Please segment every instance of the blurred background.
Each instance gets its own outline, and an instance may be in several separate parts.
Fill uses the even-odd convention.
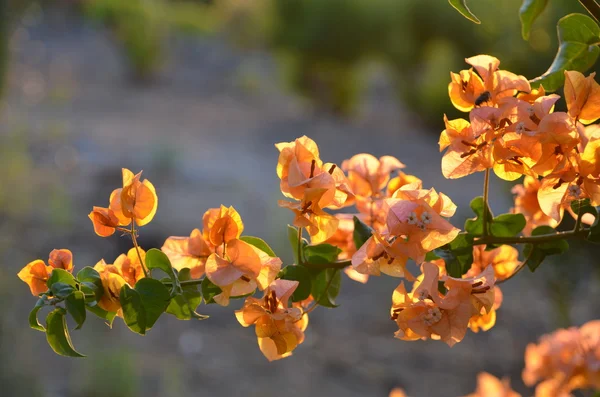
[[[366,286],[344,278],[337,310],[320,308],[312,314],[306,340],[288,359],[268,364],[258,349],[253,330],[240,328],[232,312],[243,302],[235,300],[230,307],[200,306],[199,311],[212,317],[204,322],[183,322],[165,315],[145,338],[132,334],[119,319],[110,331],[98,318],[90,318],[83,329],[72,333],[76,348],[90,357],[81,360],[59,357],[50,350],[42,333],[28,329],[27,316],[35,301],[15,274],[32,259],[45,258],[54,247],[73,250],[76,267],[93,266],[101,257],[110,263],[131,245],[126,237],[96,238],[87,216],[93,205],[106,206],[110,192],[121,184],[120,167],[141,170],[157,187],[160,208],[154,221],[140,231],[142,248],[160,247],[168,235],[186,235],[200,225],[204,210],[222,204],[235,206],[245,220],[246,234],[264,237],[289,265],[291,257],[284,234],[292,214],[276,206],[281,195],[275,169],[278,153],[273,144],[306,134],[318,142],[324,160],[339,163],[359,152],[396,156],[409,167],[405,170],[452,197],[461,210],[451,221],[459,227],[469,215],[469,199],[481,194],[481,174],[454,181],[442,179],[437,142],[444,116],[459,117],[447,98],[448,72],[467,68],[463,58],[486,52],[501,59],[503,68],[532,78],[546,71],[557,49],[555,22],[568,12],[586,12],[572,0],[552,1],[526,42],[520,37],[519,0],[472,2],[471,9],[483,22],[478,26],[464,19],[443,0],[81,0],[60,1],[0,0],[0,71],[2,86],[0,133],[0,363],[0,395],[41,397],[232,396],[387,396],[392,387],[403,387],[412,397],[459,396],[473,392],[478,371],[511,377],[514,387],[525,396],[533,394],[520,381],[525,345],[557,327],[581,324],[599,316],[600,280],[592,248],[573,243],[570,253],[545,264],[533,275],[526,271],[503,287],[505,297],[495,328],[486,333],[470,334],[452,349],[439,342],[404,342],[393,339],[395,324],[388,319],[391,294],[399,280],[373,277]],[[509,184],[493,178],[491,209],[505,213],[512,204]]]

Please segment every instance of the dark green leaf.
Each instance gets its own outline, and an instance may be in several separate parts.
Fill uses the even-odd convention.
[[[142,335],[144,335],[146,330],[146,315],[144,306],[143,306],[141,297],[139,293],[126,284],[121,288],[120,295],[120,302],[122,306],[123,315],[125,323],[132,331]]]
[[[434,250],[435,254],[441,258],[444,259],[447,272],[451,277],[459,278],[469,270],[473,262],[473,237],[469,234],[465,233],[461,233],[450,243]]]
[[[312,283],[312,296],[319,305],[332,308],[337,307],[335,300],[339,293],[341,284],[341,275],[339,269],[326,269],[319,272],[313,280]]]
[[[372,229],[355,216],[353,218],[354,223],[353,238],[354,243],[357,250],[372,236]]]
[[[184,285],[182,288],[182,293],[172,298],[166,310],[167,313],[175,315],[179,320],[189,320],[193,318],[200,319],[205,319],[209,316],[199,314],[195,311],[202,301],[202,296],[198,285]],[[191,280],[190,269],[184,268],[179,272],[178,277],[180,281],[186,281]]]
[[[143,278],[135,284],[135,290],[139,293],[146,317],[145,322],[146,330],[148,330],[154,325],[157,320],[165,311],[169,304],[170,294],[166,286],[156,279],[148,278]]]
[[[86,313],[84,293],[80,291],[75,291],[67,297],[65,302],[66,308],[68,312],[75,321],[77,323],[77,327],[74,329],[80,329],[84,323],[86,319]]]
[[[524,0],[520,9],[519,14],[521,22],[522,28],[522,35],[523,39],[528,40],[531,27],[533,23],[544,10],[547,5],[548,0]]]
[[[569,14],[559,20],[557,27],[559,43],[559,48],[553,62],[548,70],[542,75],[530,81],[533,87],[538,87],[541,83],[547,92],[553,92],[560,88],[564,83],[564,70],[573,70],[584,72],[594,65],[600,53],[600,48],[597,46],[600,41],[600,28],[596,22],[591,18],[582,14]]]
[[[176,274],[171,264],[169,259],[165,253],[158,249],[153,248],[147,251],[145,259],[146,264],[147,268],[151,270],[155,269],[159,269],[170,277],[174,287],[174,291],[179,291],[179,282]]]
[[[579,215],[581,212],[581,215],[589,214],[593,215],[595,220],[598,218],[598,211],[595,207],[591,205],[590,199],[586,199],[580,200],[575,200],[571,202],[571,208],[575,214]]]
[[[450,5],[453,7],[466,18],[471,21],[477,24],[481,23],[479,19],[471,12],[466,3],[466,0],[449,0]]]
[[[536,244],[527,244],[524,249],[524,254],[526,258],[526,264],[533,273],[545,258],[550,255],[558,255],[567,251],[569,247],[567,240],[557,240]],[[556,230],[549,226],[540,226],[532,231],[532,236],[536,236],[548,234],[555,234]]]
[[[299,284],[292,296],[292,301],[294,302],[301,301],[308,298],[310,296],[312,287],[311,273],[304,266],[298,265],[293,265],[291,266],[287,266],[279,273],[278,277],[282,279],[289,280],[294,280],[299,282]]]
[[[264,252],[271,257],[277,257],[277,256],[268,244],[263,240],[257,237],[249,236],[243,236],[239,239],[249,244],[254,246]]]
[[[43,297],[39,299],[38,300],[34,307],[31,311],[29,315],[29,324],[31,328],[45,333],[46,329],[38,322],[37,315],[40,309],[45,306],[46,302],[45,298]]]
[[[483,219],[484,207],[487,207],[488,233],[490,232],[489,228],[489,224],[493,217],[492,213],[488,207],[484,205],[484,201],[482,196],[474,198],[469,205],[476,215],[475,218],[468,219],[465,223],[465,231],[474,236],[483,236]]]
[[[298,259],[298,230],[295,226],[288,225],[288,236],[294,257],[295,262],[296,264],[300,264],[302,263],[300,259],[299,257]],[[303,247],[307,245],[308,243],[303,237],[302,242]]]
[[[58,282],[70,285],[70,286],[74,287],[76,286],[76,282],[72,274],[65,270],[54,268],[52,272],[48,280],[47,279],[47,284],[48,288],[51,288],[53,284]]]
[[[494,218],[491,222],[491,235],[498,237],[512,237],[518,235],[524,228],[526,224],[526,220],[523,214],[503,214]]]
[[[69,295],[75,290],[74,286],[61,282],[54,282],[51,287],[51,291],[53,295],[54,296],[58,298],[65,298]]]
[[[66,324],[66,310],[59,307],[49,313],[46,319],[46,335],[48,343],[50,346],[57,354],[70,357],[86,357],[79,353],[74,349]]]
[[[104,291],[99,273],[91,267],[85,267],[77,273],[77,278],[81,283],[81,290],[86,294],[95,294],[95,301],[99,301],[102,296]]]
[[[335,246],[325,243],[315,245],[308,245],[304,247],[304,257],[307,263],[323,265],[329,264],[336,261],[338,256],[342,251],[342,250]]]
[[[97,305],[93,305],[93,306],[86,305],[86,309],[100,318],[105,320],[107,325],[111,328],[112,328],[112,324],[116,316],[116,312],[109,312],[101,308]]]
[[[426,262],[430,262],[441,258],[434,252],[432,251],[426,254],[425,259]]]
[[[206,304],[215,303],[214,297],[222,292],[222,290],[208,279],[206,276],[201,283],[201,289],[203,298]]]

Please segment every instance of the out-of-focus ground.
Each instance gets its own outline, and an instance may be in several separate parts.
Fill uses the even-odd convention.
[[[157,81],[145,86],[130,82],[108,34],[61,13],[51,13],[18,29],[12,37],[10,73],[0,127],[3,204],[16,209],[2,212],[0,220],[1,269],[0,388],[2,396],[145,396],[387,396],[391,387],[402,386],[412,397],[459,396],[473,392],[478,371],[511,377],[514,388],[529,396],[520,379],[525,345],[556,326],[565,317],[560,304],[571,305],[570,318],[574,325],[596,318],[599,307],[598,276],[582,263],[585,252],[576,248],[554,264],[544,264],[535,275],[525,272],[503,286],[505,298],[495,327],[489,332],[469,335],[452,349],[439,342],[405,342],[394,339],[395,324],[388,319],[391,294],[399,281],[388,277],[372,278],[366,286],[344,278],[336,310],[320,308],[311,315],[306,341],[287,359],[269,364],[260,353],[252,329],[241,328],[232,313],[242,302],[236,301],[230,307],[200,306],[199,311],[212,316],[208,321],[182,322],[165,315],[145,338],[132,334],[118,318],[110,331],[99,319],[91,318],[82,330],[71,333],[77,348],[90,356],[84,360],[62,358],[52,353],[42,333],[28,329],[26,316],[35,299],[14,275],[24,265],[35,258],[46,258],[50,249],[68,247],[74,252],[76,268],[95,264],[101,258],[111,261],[130,247],[126,237],[98,238],[87,217],[92,205],[106,206],[110,192],[120,184],[120,167],[142,170],[158,189],[159,209],[155,220],[140,231],[143,248],[159,247],[169,235],[185,235],[200,225],[204,210],[222,204],[234,206],[244,218],[245,234],[263,237],[289,263],[291,257],[284,232],[293,215],[277,206],[280,195],[275,169],[278,153],[273,144],[306,134],[318,142],[323,159],[338,163],[358,152],[396,156],[409,167],[405,170],[452,197],[461,210],[451,221],[460,227],[468,215],[468,201],[481,193],[480,174],[458,181],[445,180],[441,174],[436,131],[426,130],[397,103],[384,72],[375,65],[371,68],[368,92],[354,118],[343,120],[309,108],[278,85],[276,64],[266,53],[234,51],[223,39],[178,36],[170,40],[167,61]],[[510,185],[494,178],[491,194],[493,210],[504,211],[511,206]],[[577,283],[574,295],[556,299],[547,281],[565,273]]]

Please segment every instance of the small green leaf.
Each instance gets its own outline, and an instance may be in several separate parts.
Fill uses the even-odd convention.
[[[166,286],[156,279],[148,278],[143,278],[136,283],[135,288],[139,295],[144,308],[145,318],[145,329],[148,330],[154,325],[157,320],[165,311],[169,305],[170,297],[170,293]]]
[[[353,216],[354,227],[353,234],[353,239],[355,246],[357,250],[372,236],[372,229],[358,218],[359,217]]]
[[[487,217],[488,223],[488,230],[491,222],[493,215],[488,207],[484,205],[484,201],[482,196],[474,198],[469,205],[476,215],[476,217],[468,219],[465,223],[465,231],[474,236],[483,236],[483,221],[484,207],[486,207],[488,215]],[[490,230],[487,231],[489,234]]]
[[[307,263],[323,265],[329,264],[336,261],[338,256],[342,251],[342,250],[335,246],[325,243],[315,245],[308,245],[304,247],[304,256]]]
[[[144,335],[146,330],[146,315],[140,294],[135,290],[131,288],[126,284],[120,289],[120,301],[122,308],[124,320],[129,329],[139,334]]]
[[[559,43],[559,48],[553,62],[548,70],[542,75],[530,81],[535,88],[541,84],[547,92],[552,92],[561,88],[564,83],[564,70],[575,70],[583,73],[594,65],[600,54],[600,48],[597,46],[600,41],[600,28],[596,22],[591,18],[582,14],[569,14],[559,20],[557,27]]]
[[[222,290],[208,279],[206,276],[201,283],[201,289],[203,298],[206,304],[210,304],[215,303],[214,297],[222,292]]]
[[[265,241],[260,238],[251,236],[243,236],[239,239],[249,244],[254,246],[264,252],[271,257],[277,257],[277,256],[271,248]]]
[[[450,5],[466,18],[471,21],[477,24],[481,23],[479,19],[471,12],[466,3],[466,0],[449,0]]]
[[[557,240],[536,244],[527,244],[524,248],[524,254],[526,258],[526,264],[533,273],[546,257],[552,255],[558,255],[567,251],[569,247],[567,240]],[[547,234],[555,234],[556,230],[549,226],[540,226],[532,231],[532,236],[537,236]]]
[[[167,313],[175,315],[179,320],[189,320],[193,318],[199,319],[199,320],[208,318],[208,316],[199,314],[195,311],[202,301],[202,295],[197,285],[184,285],[182,288],[182,293],[172,298],[166,310]],[[180,281],[186,281],[191,280],[190,269],[186,268],[179,271],[178,277]]]
[[[61,282],[54,282],[51,287],[51,291],[53,295],[54,296],[58,298],[65,298],[71,294],[75,290],[74,286]]]
[[[295,262],[296,264],[300,264],[302,263],[300,259],[299,257],[298,259],[298,228],[294,227],[295,226],[288,225],[288,236],[294,257]],[[302,242],[303,247],[309,244],[308,243],[303,237]]]
[[[299,282],[299,284],[292,296],[292,301],[295,302],[301,301],[308,298],[310,296],[312,287],[311,273],[309,271],[306,267],[299,265],[290,265],[292,266],[287,266],[279,273],[278,278],[297,281]]]
[[[434,250],[435,254],[444,260],[447,273],[452,277],[459,278],[469,270],[473,262],[473,236],[466,233],[461,233],[450,243]]]
[[[52,273],[47,281],[47,285],[50,290],[54,283],[62,283],[67,284],[73,287],[76,287],[76,281],[71,273],[63,269],[58,269],[56,268],[52,270]]]
[[[107,325],[111,328],[112,328],[112,324],[116,316],[116,312],[109,312],[101,308],[97,305],[93,305],[93,306],[86,305],[86,309],[92,313],[100,318],[105,320]]]
[[[341,285],[341,275],[339,269],[326,269],[319,272],[313,280],[312,283],[312,296],[319,305],[326,307],[334,308],[340,306],[335,303],[335,299],[339,293]]]
[[[586,214],[590,214],[594,216],[594,219],[597,219],[599,214],[597,208],[591,205],[590,199],[586,198],[581,200],[575,200],[571,202],[571,208],[575,214],[579,215],[581,213],[582,216]]]
[[[104,291],[100,276],[98,272],[94,269],[90,267],[85,267],[77,273],[77,280],[81,282],[81,290],[86,294],[94,294],[96,302],[100,300],[102,296]]]
[[[547,6],[548,0],[524,0],[520,9],[519,12],[522,28],[522,36],[524,40],[528,40],[529,38],[531,27],[533,23],[544,10]]]
[[[40,309],[46,305],[46,302],[45,297],[41,297],[43,298],[38,299],[34,307],[31,311],[29,315],[29,324],[31,328],[42,332],[46,332],[46,328],[43,327],[39,322],[37,318],[37,315]]]
[[[526,224],[526,220],[523,214],[510,214],[502,214],[496,217],[491,221],[491,225],[490,229],[492,235],[498,237],[512,237],[518,235],[524,228]]]
[[[68,296],[67,297],[65,303],[67,311],[75,321],[77,323],[77,327],[74,329],[80,329],[84,323],[86,319],[86,313],[85,300],[84,293],[80,291],[75,291]]]
[[[50,346],[57,354],[70,357],[86,357],[79,353],[74,349],[66,324],[66,310],[59,307],[49,313],[46,319],[46,333],[47,341]]]
[[[163,272],[170,277],[173,284],[173,291],[178,292],[180,287],[179,286],[179,281],[175,272],[168,257],[165,253],[158,249],[153,248],[146,252],[145,260],[147,268],[151,270],[155,269],[159,269]]]

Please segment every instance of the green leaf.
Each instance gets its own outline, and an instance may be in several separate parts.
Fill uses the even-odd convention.
[[[97,305],[89,306],[91,305],[86,305],[86,309],[92,313],[100,318],[105,320],[107,325],[111,328],[112,328],[112,324],[116,316],[116,312],[109,312],[101,308]]]
[[[46,332],[46,328],[43,327],[39,322],[37,318],[37,315],[40,309],[46,305],[46,301],[44,297],[40,298],[40,300],[39,298],[34,307],[31,311],[29,315],[29,324],[31,328],[42,332]]]
[[[66,297],[65,305],[68,312],[75,321],[77,323],[77,327],[74,329],[80,329],[84,323],[86,319],[86,310],[84,293],[80,291],[75,291]]]
[[[52,270],[52,273],[47,281],[47,285],[50,290],[54,283],[62,283],[67,284],[73,287],[76,287],[76,281],[71,273],[63,269],[58,269],[56,268]]]
[[[295,226],[288,225],[288,238],[290,242],[291,245],[294,258],[296,264],[301,264],[301,258],[298,258],[298,230]],[[307,245],[308,245],[308,243],[303,237],[302,242],[303,247]]]
[[[450,5],[466,18],[471,21],[477,24],[481,23],[479,19],[471,12],[466,3],[466,0],[449,0]]]
[[[561,254],[567,251],[569,247],[567,240],[558,240],[556,241],[552,241],[536,244],[527,244],[524,248],[524,254],[526,258],[526,264],[533,273],[547,256]],[[547,234],[555,234],[556,230],[549,226],[540,226],[532,231],[532,236],[537,236]]]
[[[91,267],[85,267],[77,273],[77,280],[81,282],[81,290],[86,294],[94,294],[96,302],[100,300],[102,296],[104,291],[100,276],[96,270]]]
[[[182,293],[172,298],[166,310],[167,313],[175,315],[179,320],[188,320],[195,318],[200,320],[208,318],[208,316],[199,314],[195,311],[202,301],[202,295],[197,285],[184,285],[182,288]],[[178,277],[180,281],[186,281],[191,280],[190,269],[185,268],[178,272]]]
[[[584,72],[594,65],[600,54],[600,48],[597,46],[600,41],[600,28],[596,22],[591,18],[582,14],[569,14],[559,20],[557,27],[559,43],[559,48],[553,62],[548,70],[542,75],[530,81],[531,85],[535,87],[543,85],[546,92],[552,92],[562,87],[564,83],[564,70],[573,70]]]
[[[145,260],[147,268],[151,270],[155,269],[159,269],[163,272],[170,277],[173,284],[173,289],[174,293],[180,292],[179,281],[175,272],[168,257],[165,253],[158,249],[153,248],[147,251],[146,254]]]
[[[249,244],[254,246],[264,252],[271,257],[277,257],[277,256],[271,248],[265,241],[260,238],[251,236],[243,236],[239,239]]]
[[[126,284],[120,289],[120,301],[122,308],[124,320],[129,329],[139,334],[144,335],[146,330],[146,316],[145,311],[140,294],[135,290],[131,288]]]
[[[524,228],[526,224],[526,220],[523,214],[502,214],[492,219],[490,229],[492,235],[498,237],[512,237],[518,235]]]
[[[287,266],[279,273],[278,278],[297,281],[299,282],[299,284],[292,296],[292,301],[294,302],[301,301],[308,298],[310,296],[312,287],[311,273],[309,271],[306,267],[299,265],[290,265],[292,266]]]
[[[214,297],[222,292],[222,290],[208,279],[206,276],[201,283],[201,289],[203,298],[206,304],[210,304],[215,303]]]
[[[434,250],[435,254],[444,260],[447,273],[452,277],[459,278],[469,270],[473,262],[473,236],[466,233],[461,233],[450,243]]]
[[[342,251],[342,250],[335,246],[325,243],[315,245],[308,245],[304,247],[304,256],[307,263],[323,265],[329,264],[336,261],[338,256]]]
[[[61,282],[54,282],[51,287],[51,291],[53,295],[54,296],[58,298],[65,298],[70,295],[74,290],[75,292],[75,287],[71,285]]]
[[[353,216],[354,227],[353,234],[353,239],[355,246],[357,250],[372,236],[372,229],[358,218],[359,217]]]
[[[144,308],[145,318],[145,329],[148,330],[154,325],[157,320],[165,311],[169,305],[170,297],[170,293],[166,286],[158,280],[150,278],[142,278],[136,283],[135,288],[141,298],[141,302]]]
[[[599,214],[597,208],[591,205],[590,198],[579,200],[575,200],[571,202],[571,208],[575,214],[579,215],[581,213],[582,216],[586,214],[592,214],[596,220]]]
[[[483,197],[481,196],[475,198],[471,201],[470,206],[476,215],[476,217],[468,219],[465,223],[465,231],[474,236],[483,236],[483,221],[484,207],[488,207],[486,208],[488,215],[487,217],[488,221],[488,227],[489,229],[489,224],[493,217],[493,215],[490,210],[489,207],[485,206]],[[487,231],[489,234],[490,230]]]
[[[66,324],[66,310],[59,307],[49,313],[46,319],[46,333],[47,341],[50,346],[57,354],[70,357],[86,357],[79,353],[74,349]]]
[[[335,299],[339,293],[341,285],[341,275],[339,269],[326,269],[319,272],[313,280],[311,293],[316,302],[320,305],[326,307],[334,308],[340,306],[335,303]]]
[[[520,9],[519,12],[522,28],[522,36],[524,40],[528,40],[532,24],[544,10],[547,6],[548,0],[524,0]]]

